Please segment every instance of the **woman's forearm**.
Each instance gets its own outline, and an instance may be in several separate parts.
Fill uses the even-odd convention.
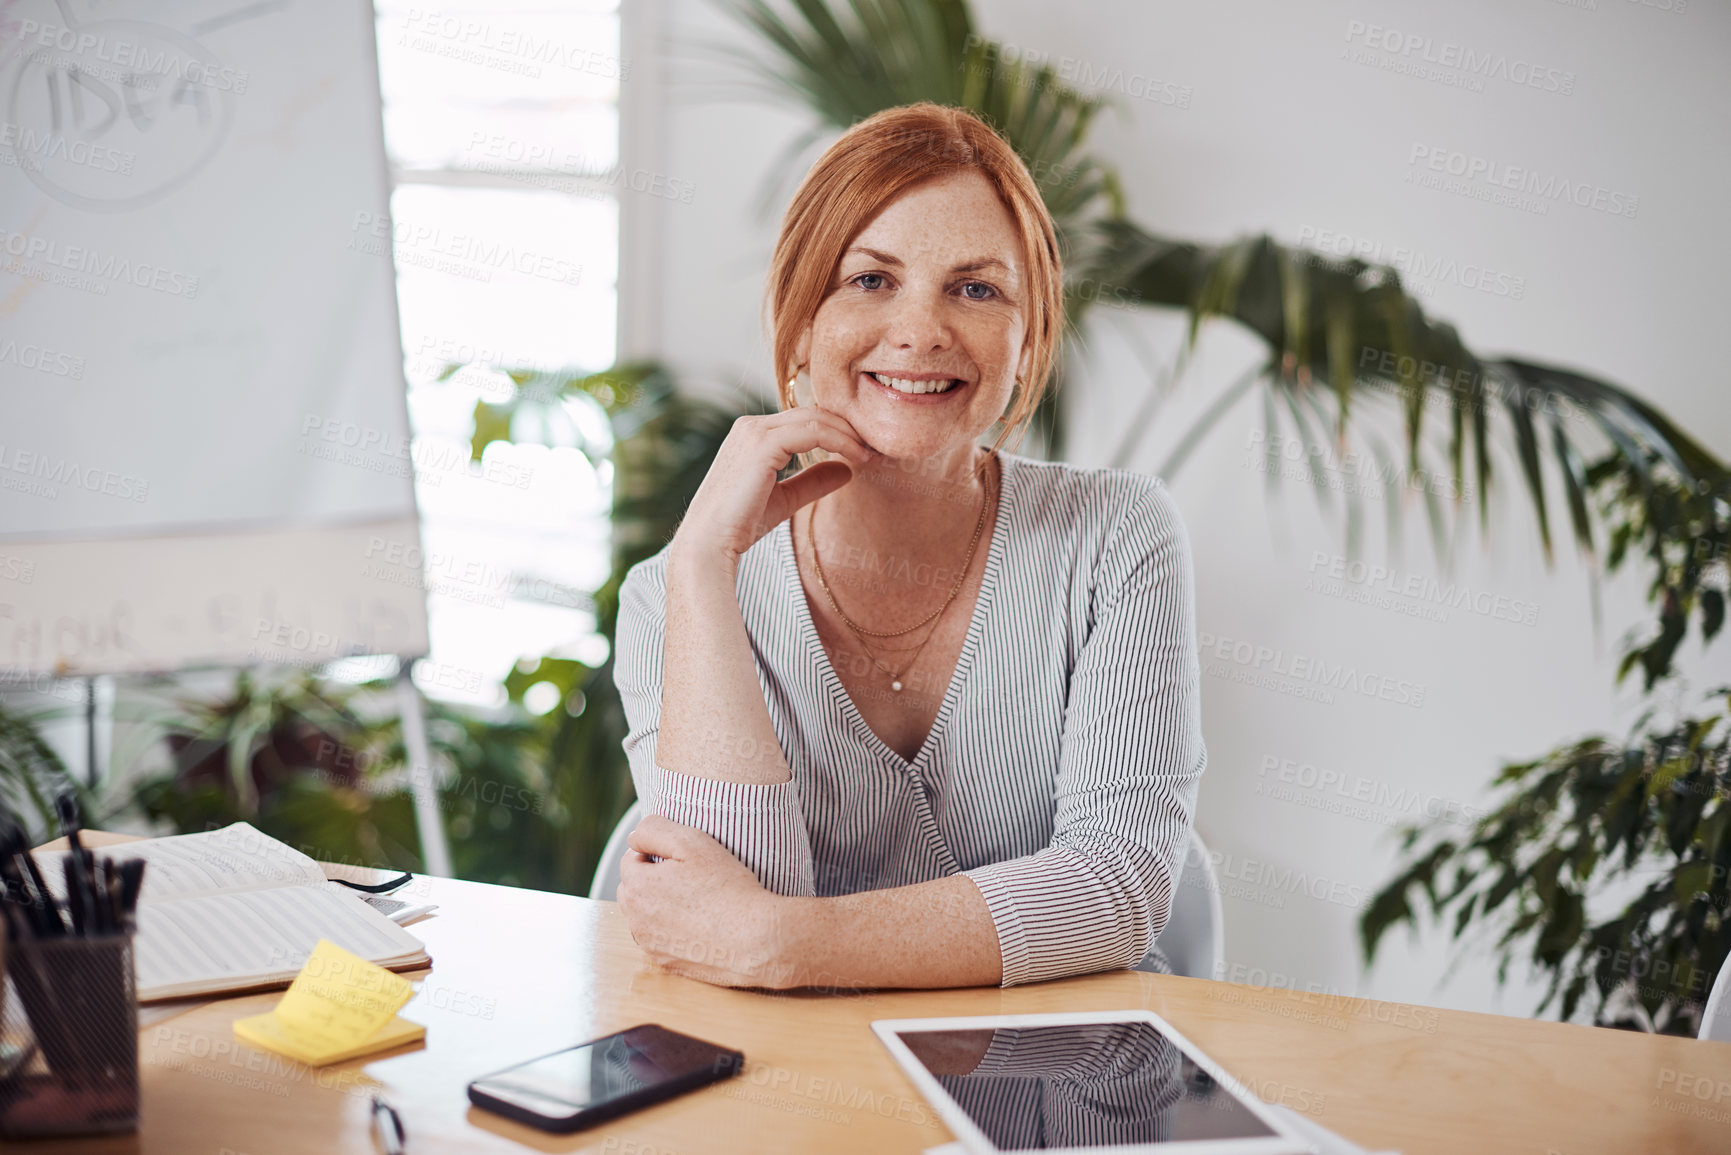
[[[725,559],[683,553],[676,542],[668,557],[662,710],[656,760],[665,769],[699,777],[759,785],[789,782],[791,773],[768,714],[736,593],[736,566]]]
[[[997,932],[986,901],[971,878],[958,874],[914,885],[821,898],[779,898],[783,964],[795,985],[852,988],[943,988],[1000,985],[1002,968]]]

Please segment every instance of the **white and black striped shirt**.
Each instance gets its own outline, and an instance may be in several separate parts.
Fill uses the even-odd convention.
[[[793,776],[787,784],[743,784],[666,771],[655,763],[662,685],[666,550],[632,568],[622,586],[615,674],[630,728],[624,744],[639,797],[651,811],[714,835],[777,894],[824,896],[903,886],[965,872],[983,893],[998,933],[1005,986],[1134,965],[1152,952],[1179,878],[1206,755],[1201,733],[1193,568],[1183,521],[1162,482],[1144,474],[1040,461],[1002,452],[1001,500],[971,624],[931,733],[911,764],[890,748],[865,723],[833,669],[813,625],[786,521],[744,553],[737,574],[738,596],[769,715]]]

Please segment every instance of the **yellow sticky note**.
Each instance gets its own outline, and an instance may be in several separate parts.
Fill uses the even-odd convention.
[[[413,987],[407,980],[322,939],[273,1012],[235,1023],[237,1033],[253,1041],[315,1064],[395,1045],[383,1029],[395,1020],[407,1028],[416,1026],[396,1018],[396,1011],[410,999]]]
[[[283,1026],[272,1012],[235,1020],[233,1030],[240,1039],[259,1047],[274,1051],[312,1066],[322,1066],[420,1041],[426,1036],[426,1027],[396,1016],[375,1034],[349,1048],[334,1051],[309,1049],[302,1046]]]

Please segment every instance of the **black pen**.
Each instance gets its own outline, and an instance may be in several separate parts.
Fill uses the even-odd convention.
[[[111,900],[106,886],[104,864],[95,859],[93,855],[87,861],[87,872],[90,878],[91,892],[90,910],[93,933],[106,935],[115,929],[112,918]]]
[[[110,931],[117,933],[124,929],[124,912],[122,908],[122,887],[120,873],[116,862],[111,858],[102,860],[102,873],[105,896],[104,913]]]
[[[70,856],[67,860],[67,881],[69,892],[69,903],[76,933],[84,935],[86,923],[94,923],[95,880],[91,876],[94,864],[92,856],[85,850],[79,837],[80,821],[76,798],[69,790],[57,795],[56,804],[62,826],[62,834],[69,840]]]
[[[382,1098],[375,1095],[372,1099],[373,1125],[383,1155],[403,1155],[406,1135],[400,1116],[394,1108]]]
[[[139,900],[146,863],[141,859],[129,859],[121,863],[119,868],[121,883],[121,905],[123,921],[123,929],[130,930],[134,924],[136,908]]]
[[[86,933],[87,916],[86,911],[86,895],[83,883],[83,873],[75,855],[64,860],[63,864],[66,884],[68,892],[68,906],[72,921],[74,935],[82,935]]]
[[[56,799],[56,808],[61,821],[63,835],[67,838],[72,849],[76,852],[82,852],[84,848],[79,837],[81,826],[77,800],[70,790],[60,792]]]

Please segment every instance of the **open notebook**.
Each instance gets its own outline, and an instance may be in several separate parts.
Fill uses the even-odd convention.
[[[94,848],[98,859],[143,859],[148,861],[138,907],[135,952],[139,1001],[219,994],[285,985],[296,976],[321,937],[389,970],[412,970],[432,962],[420,941],[355,895],[328,882],[319,866],[306,855],[242,822],[218,830]],[[51,889],[64,900],[62,850],[34,852]]]

